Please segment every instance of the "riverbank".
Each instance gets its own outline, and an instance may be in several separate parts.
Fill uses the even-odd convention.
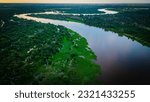
[[[61,25],[74,31],[75,31],[83,37],[88,41],[89,46],[96,55],[97,56],[96,63],[102,66],[102,74],[99,78],[101,81],[101,79],[107,84],[115,83],[119,83],[123,84],[125,83],[129,83],[133,82],[132,80],[134,80],[134,83],[137,81],[138,84],[139,80],[139,76],[142,80],[139,82],[147,82],[148,79],[144,77],[141,78],[140,74],[140,73],[144,71],[146,76],[147,74],[148,76],[149,68],[148,70],[149,63],[144,63],[148,61],[149,61],[150,56],[150,49],[147,47],[143,46],[139,43],[135,41],[133,41],[127,37],[119,35],[112,32],[106,31],[100,28],[89,26],[82,23],[73,22],[69,22],[60,20],[55,20],[51,19],[39,18],[26,15],[28,14],[22,15],[22,14],[17,16],[24,19],[31,20],[44,23],[49,23],[57,25]],[[132,62],[140,62],[138,63],[130,63]],[[131,80],[129,80],[129,78],[128,80],[129,75]],[[142,68],[140,67],[141,65],[142,67]],[[135,78],[136,75],[136,79],[133,78]],[[115,71],[115,76],[114,74]],[[110,52],[111,50],[111,54]],[[123,77],[123,81],[122,79]]]
[[[144,9],[138,10],[126,11],[126,8],[122,9],[116,9],[117,10],[116,12],[114,7],[110,9],[98,9],[98,11],[103,12],[105,13],[100,13],[100,15],[80,15],[71,15],[71,12],[70,15],[56,15],[50,14],[50,15],[42,13],[43,14],[35,14],[33,13],[29,15],[33,17],[52,19],[59,20],[61,20],[70,21],[83,23],[88,25],[97,27],[105,29],[107,31],[111,31],[116,33],[120,35],[121,36],[126,36],[133,40],[135,40],[139,42],[143,45],[146,46],[150,46],[150,42],[149,38],[150,38],[149,34],[150,30],[146,28],[149,28],[149,20],[150,15],[149,15],[150,10],[149,9],[143,10]],[[144,18],[148,20],[147,21],[145,20],[140,20]],[[120,12],[117,12],[118,10]]]
[[[1,57],[0,65],[1,63],[0,80],[0,84],[64,84],[98,84],[97,76],[100,74],[100,67],[93,62],[96,58],[95,54],[91,50],[88,46],[87,41],[82,37],[78,34],[61,26],[57,26],[52,24],[45,24],[29,20],[25,20],[17,18],[14,18],[1,29],[1,41],[0,45],[1,49],[0,51]]]

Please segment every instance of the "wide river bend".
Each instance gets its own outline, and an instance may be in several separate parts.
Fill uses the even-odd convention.
[[[86,25],[81,23],[64,21],[48,19],[32,17],[26,15],[28,14],[20,14],[18,15],[14,15],[20,18],[30,20],[32,20],[43,23],[49,23],[57,25],[61,25],[70,29],[78,33],[86,39],[88,43],[90,48],[93,50],[97,57],[96,63],[100,64],[102,68],[102,75],[98,78],[101,80],[106,84],[149,84],[150,82],[150,48],[142,45],[139,43],[130,39],[125,36],[122,37],[115,33],[108,31],[103,30],[103,29]]]

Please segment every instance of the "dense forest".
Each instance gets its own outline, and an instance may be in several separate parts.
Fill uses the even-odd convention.
[[[33,14],[29,16],[32,16],[71,21],[75,22],[86,23],[85,24],[102,28],[108,31],[112,31],[117,33],[121,36],[126,36],[141,43],[142,45],[150,46],[150,8],[150,4],[138,5],[140,4],[132,5],[122,5],[124,4],[116,5],[118,4],[110,5],[94,5],[86,4],[84,5],[68,4],[20,4],[0,4],[0,59],[0,84],[103,84],[97,77],[101,74],[101,70],[99,65],[95,64],[96,56],[88,46],[86,39],[85,39],[75,32],[62,26],[58,26],[51,24],[44,24],[32,21],[25,20],[14,17],[15,14],[32,13],[39,12],[58,11],[68,13],[80,13],[78,14],[87,13],[96,13],[103,14],[103,12],[100,12],[96,9],[105,8],[112,10],[120,12],[114,15],[81,15],[77,16],[73,15],[49,15],[41,14],[35,15]]]
[[[1,58],[0,63],[0,84],[98,84],[99,82],[96,77],[100,74],[100,66],[96,65],[92,60],[96,59],[95,55],[88,46],[87,41],[76,33],[68,29],[61,26],[57,26],[50,24],[45,24],[39,23],[32,21],[23,20],[16,18],[11,18],[11,20],[6,23],[0,30],[0,54]]]
[[[31,16],[46,18],[56,19],[63,20],[71,21],[75,22],[79,22],[87,24],[93,26],[99,27],[104,29],[108,31],[112,31],[118,33],[120,37],[121,36],[125,35],[126,36],[141,43],[142,44],[148,46],[150,46],[150,25],[150,19],[149,21],[150,15],[150,5],[140,6],[142,5],[138,6],[108,6],[110,7],[106,9],[108,9],[120,12],[119,13],[114,15],[111,14],[107,15],[83,15],[81,14],[84,13],[98,13],[98,9],[98,7],[92,8],[91,7],[87,8],[85,7],[79,8],[63,9],[64,12],[67,13],[78,13],[82,15],[53,15],[41,14],[36,15],[32,14]],[[57,10],[62,12],[62,8],[61,10],[57,9]],[[91,11],[92,9],[93,11],[93,12]],[[99,12],[99,13],[103,13],[101,12]]]

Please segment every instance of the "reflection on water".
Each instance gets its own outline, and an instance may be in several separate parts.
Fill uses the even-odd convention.
[[[98,9],[98,11],[105,12],[105,14],[117,14],[119,12],[110,10],[104,9]]]
[[[38,18],[26,16],[25,14],[23,15],[17,15],[17,17],[26,19],[31,20],[33,20],[44,23],[51,23],[57,25],[61,25],[71,29],[82,35],[82,36],[86,38],[89,44],[90,48],[94,51],[97,56],[97,60],[96,63],[100,64],[102,67],[102,75],[100,76],[100,80],[104,80],[104,84],[150,84],[150,48],[145,46],[142,46],[141,44],[126,37],[121,37],[114,33],[105,31],[102,29],[94,27],[89,26],[84,24],[72,22],[63,21],[48,19]]]

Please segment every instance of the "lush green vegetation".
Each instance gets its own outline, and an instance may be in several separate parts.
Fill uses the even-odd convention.
[[[39,23],[32,21],[23,20],[15,18],[13,18],[13,21],[7,22],[4,27],[0,30],[1,34],[0,41],[0,52],[1,58],[0,63],[1,67],[0,74],[0,84],[92,84],[97,83],[97,76],[100,72],[99,66],[95,64],[92,60],[97,58],[88,46],[87,41],[76,33],[61,26],[57,26],[50,24],[45,24]]]
[[[145,6],[124,6],[110,7],[107,9],[119,11],[118,12],[120,13],[113,15],[92,15],[86,16],[82,15],[78,16],[72,15],[48,15],[44,14],[36,15],[32,14],[31,16],[35,16],[38,17],[55,19],[71,21],[79,22],[87,24],[93,26],[99,27],[104,29],[108,31],[112,31],[117,33],[121,36],[125,35],[126,36],[141,43],[142,44],[148,46],[150,46],[150,24],[150,19],[149,21],[150,15],[150,6],[146,5]],[[90,12],[91,8],[93,11],[96,10],[89,7],[86,11],[84,9],[86,8],[77,8],[81,11],[78,13],[80,13],[84,11],[85,14],[88,9]],[[77,10],[72,8],[73,9],[65,10],[65,12],[68,12],[75,13],[73,12]],[[79,11],[78,9],[77,11]],[[94,11],[93,13],[95,13]]]
[[[115,5],[92,5],[84,4],[86,5],[74,4],[39,4],[4,4],[0,4],[0,54],[1,58],[0,63],[0,84],[100,84],[96,77],[101,73],[99,66],[94,63],[96,57],[88,46],[86,40],[80,36],[75,32],[61,26],[56,26],[51,24],[47,24],[37,23],[37,22],[18,19],[13,17],[14,14],[30,13],[50,11],[59,11],[69,13],[103,13],[96,10],[102,8],[104,8],[119,11],[119,13],[115,15],[86,16],[80,15],[81,16],[65,15],[31,15],[38,17],[55,19],[71,21],[76,22],[81,22],[93,26],[99,27],[109,31],[112,31],[117,33],[121,36],[125,35],[134,40],[138,41],[144,45],[150,46],[150,19],[150,5],[148,4],[138,5],[140,4],[132,5]]]
[[[150,46],[150,33],[149,35],[150,29],[150,25],[149,27],[150,19],[149,21],[150,15],[150,4],[115,4],[111,5],[111,4],[106,5],[102,4],[103,5],[97,4],[33,4],[19,4],[21,5],[13,4],[0,4],[0,19],[7,23],[7,20],[11,20],[10,19],[14,14],[25,13],[52,11],[58,11],[68,13],[81,13],[79,14],[86,13],[101,13],[103,12],[99,12],[97,9],[105,8],[113,10],[120,12],[119,13],[115,15],[111,15],[91,16],[72,16],[48,15],[32,15],[32,16],[48,18],[64,20],[70,21],[81,22],[90,25],[102,28],[106,30],[112,31],[117,33],[121,36],[125,35],[126,36],[141,43],[142,44],[148,46]],[[1,20],[0,23],[1,25]]]

